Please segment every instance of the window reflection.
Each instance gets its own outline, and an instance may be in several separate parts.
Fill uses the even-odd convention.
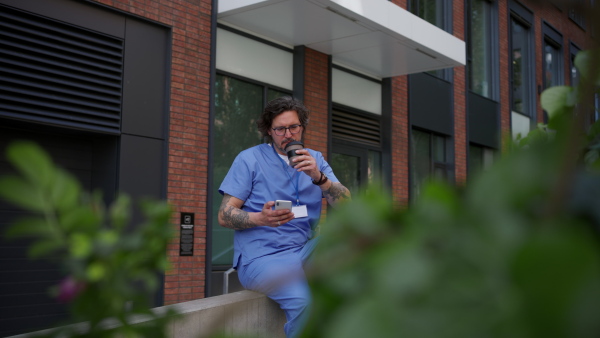
[[[518,22],[511,19],[512,47],[512,110],[530,116],[531,114],[530,110],[531,101],[529,89],[531,81],[529,74],[528,67],[530,58],[529,47],[529,30]]]

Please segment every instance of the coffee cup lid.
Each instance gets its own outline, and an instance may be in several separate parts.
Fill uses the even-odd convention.
[[[303,147],[303,143],[300,141],[292,141],[286,145],[286,149],[293,145],[301,145],[299,146]]]

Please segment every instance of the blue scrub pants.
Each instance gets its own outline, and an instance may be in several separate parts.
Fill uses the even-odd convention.
[[[308,315],[308,310],[311,300],[310,290],[304,272],[304,267],[314,250],[319,238],[318,237],[310,240],[302,247],[258,258],[247,264],[243,262],[238,266],[238,276],[243,288],[260,292],[265,294],[279,304],[286,314],[287,323],[283,326],[287,338],[297,337],[301,333]]]

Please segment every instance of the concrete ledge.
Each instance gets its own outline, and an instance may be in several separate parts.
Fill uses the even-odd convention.
[[[218,333],[249,337],[265,337],[274,338],[285,337],[283,326],[286,321],[284,312],[280,309],[279,305],[264,295],[253,291],[246,290],[228,294],[165,306],[152,309],[156,312],[163,313],[170,309],[174,309],[179,313],[180,318],[173,320],[168,327],[168,333],[170,337],[183,338],[190,338],[207,337]],[[130,324],[141,325],[150,320],[147,316],[137,316],[130,320]],[[87,332],[87,323],[78,323],[73,326],[80,332]],[[23,338],[30,337],[48,330],[13,336],[11,338]],[[108,329],[116,326],[114,321],[108,320],[102,324]]]
[[[154,309],[158,311],[163,311],[169,308],[175,309],[182,315],[181,319],[173,321],[170,325],[170,336],[180,338],[206,336],[219,332],[227,334],[262,337],[285,337],[283,326],[286,321],[284,313],[276,303],[262,294],[251,291],[246,290],[228,294],[171,305]]]

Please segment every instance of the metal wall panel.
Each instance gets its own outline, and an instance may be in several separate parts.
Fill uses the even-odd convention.
[[[467,99],[468,99],[468,119],[469,141],[481,145],[496,149],[500,149],[500,135],[499,112],[499,104],[494,101],[473,93],[469,92]]]
[[[167,78],[168,74],[165,67],[168,63],[170,51],[170,35],[169,31],[159,26],[152,26],[135,19],[127,18],[127,38],[125,44],[126,53],[125,60],[126,67],[124,72],[123,107],[122,127],[121,131],[124,133],[162,139],[166,139],[166,118],[168,91]]]
[[[446,135],[454,135],[453,126],[453,115],[452,84],[429,74],[420,73],[409,76],[409,100],[410,122],[414,126]]]
[[[27,12],[0,5],[0,78],[0,116],[79,129],[118,134],[120,129],[123,55],[123,40]]]

